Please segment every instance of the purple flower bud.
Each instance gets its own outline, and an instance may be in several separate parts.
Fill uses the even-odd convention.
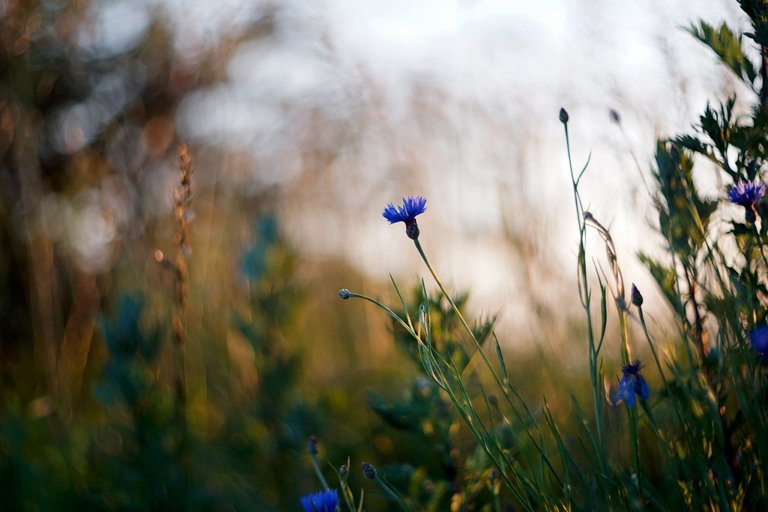
[[[312,456],[317,455],[318,451],[318,440],[316,436],[310,436],[307,446],[308,447],[308,451]]]
[[[362,469],[363,473],[367,478],[371,479],[375,479],[377,476],[377,472],[376,468],[372,465],[366,462],[362,462]]]

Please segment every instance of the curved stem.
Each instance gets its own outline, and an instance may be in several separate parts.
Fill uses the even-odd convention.
[[[401,509],[407,512],[411,512],[412,509],[410,507],[405,501],[401,495],[388,484],[388,482],[384,481],[380,476],[376,475],[374,479],[376,483],[387,495],[391,500],[398,504]]]
[[[505,389],[498,375],[485,354],[480,343],[452,298],[448,293],[430,263],[418,239],[414,239],[414,243],[420,255],[436,283],[467,331],[475,344],[483,360],[502,390]]]
[[[417,341],[421,341],[412,328],[404,321],[390,308],[379,301],[368,296],[352,292],[349,292],[349,298],[359,298],[370,302],[374,304],[382,309],[392,318],[402,325],[405,330],[414,337]]]
[[[510,406],[516,409],[514,404],[509,395],[510,385],[503,382],[486,355],[479,341],[470,327],[452,298],[448,293],[429,261],[418,239],[414,239],[414,243],[420,255],[432,276],[442,293],[446,298],[472,339],[484,363],[491,373],[497,385]],[[559,483],[561,479],[545,452],[542,446],[538,443],[530,432],[526,429],[529,438],[539,452],[544,462]]]

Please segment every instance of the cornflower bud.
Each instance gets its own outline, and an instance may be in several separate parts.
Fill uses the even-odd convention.
[[[376,468],[372,465],[366,462],[362,462],[362,469],[363,473],[367,478],[371,479],[375,479],[377,476],[377,472]]]

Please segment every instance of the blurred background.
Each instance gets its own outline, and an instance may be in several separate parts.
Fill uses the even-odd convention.
[[[321,455],[337,467],[350,455],[382,463],[398,462],[418,438],[398,438],[372,410],[368,388],[399,397],[419,370],[398,347],[386,317],[366,304],[336,298],[340,287],[394,301],[389,274],[407,291],[428,275],[400,225],[389,226],[380,215],[385,205],[411,193],[427,197],[427,213],[419,218],[422,243],[449,289],[471,292],[467,306],[475,316],[498,316],[497,331],[504,347],[522,361],[537,361],[535,375],[519,376],[536,399],[559,384],[547,370],[579,372],[586,360],[575,277],[576,226],[559,108],[568,109],[576,167],[592,157],[581,191],[592,213],[613,231],[626,278],[642,288],[649,313],[663,323],[666,313],[654,304],[655,290],[634,253],[657,250],[648,184],[655,141],[690,127],[708,100],[736,93],[747,106],[753,99],[685,29],[698,19],[746,27],[736,2],[500,1],[407,1],[0,0],[0,474],[0,488],[13,509],[41,510],[70,507],[164,509],[184,498],[185,508],[284,510],[297,507],[299,495],[316,487],[305,451],[308,435],[321,436]],[[185,332],[185,432],[165,435],[174,421],[173,332],[181,309]],[[185,141],[192,162],[191,203],[178,207],[178,146]],[[175,258],[184,260],[182,302]],[[180,212],[189,236],[178,242]],[[717,182],[704,183],[707,193],[722,194]],[[194,496],[185,492],[191,482],[200,483]]]

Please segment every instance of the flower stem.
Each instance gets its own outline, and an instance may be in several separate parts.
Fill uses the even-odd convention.
[[[622,358],[622,362],[629,365],[632,361],[631,353],[629,345],[628,333],[628,329],[626,317],[627,315],[626,310],[622,306],[617,304],[622,346],[621,344],[622,352],[621,351]]]
[[[325,490],[331,490],[321,471],[315,455],[314,453],[310,453],[311,461],[315,472],[318,479]]]
[[[404,329],[415,338],[418,340],[420,340],[418,336],[412,328],[404,321],[390,308],[379,301],[368,296],[352,292],[349,292],[349,297],[353,299],[353,297],[362,299],[370,302],[376,305],[385,311],[392,318],[402,325]]]
[[[768,272],[768,260],[765,253],[763,241],[761,236],[758,230],[756,225],[752,222],[752,228],[758,244],[758,248],[764,264],[766,268],[766,272]]]
[[[595,427],[597,432],[600,460],[603,471],[607,470],[606,455],[606,447],[603,432],[602,409],[603,403],[600,394],[600,378],[599,347],[595,347],[594,330],[591,314],[591,295],[589,290],[586,263],[586,224],[584,218],[584,213],[578,188],[578,181],[574,173],[567,122],[567,118],[563,123],[568,161],[580,238],[579,243],[579,252],[577,265],[578,269],[578,278],[580,285],[580,299],[586,315],[587,325],[587,334],[589,345],[589,362],[594,404]],[[583,168],[586,169],[589,159]]]
[[[333,468],[337,475],[342,495],[346,505],[350,512],[355,512],[355,508],[353,502],[354,498],[348,484],[348,476],[349,474],[348,469],[342,473],[338,468]],[[350,467],[350,461],[348,457],[345,469]]]
[[[390,486],[387,482],[383,480],[380,476],[376,475],[374,479],[376,483],[388,496],[392,500],[398,504],[401,509],[407,512],[412,512],[412,509],[408,505],[400,494]]]
[[[486,367],[487,367],[506,400],[512,407],[516,409],[509,395],[512,388],[507,381],[503,382],[496,371],[483,350],[482,346],[452,298],[448,293],[429,261],[418,239],[414,239],[414,243],[420,255],[432,276],[442,293],[446,298],[473,341]],[[542,445],[538,443],[530,432],[526,430],[530,439],[539,452],[543,460],[555,478],[561,483],[561,479],[545,452]]]
[[[637,481],[638,492],[641,497],[643,493],[641,479],[641,470],[639,454],[639,440],[637,428],[638,418],[636,407],[627,407],[628,413],[628,418],[630,430],[630,440],[632,447],[632,455],[634,468]]]
[[[649,332],[643,311],[642,306],[637,307],[640,322],[645,336],[650,348],[655,361],[656,365],[665,388],[668,386],[668,383],[663,370],[659,357],[652,338]]]
[[[474,332],[468,324],[452,298],[448,293],[430,263],[418,239],[414,239],[414,243],[421,257],[442,293],[446,298],[472,339],[476,346],[482,358],[486,365],[492,373],[497,382],[501,383],[501,381],[492,365],[490,363],[474,333]]]

